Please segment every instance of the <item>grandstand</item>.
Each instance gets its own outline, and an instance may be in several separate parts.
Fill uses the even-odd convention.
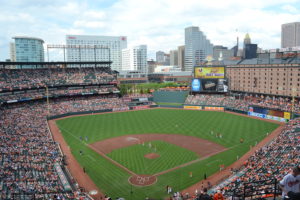
[[[59,117],[69,113],[86,113],[108,111],[126,111],[132,109],[149,108],[153,105],[152,98],[156,102],[178,103],[191,106],[219,106],[232,111],[248,112],[250,106],[258,106],[264,108],[300,114],[300,102],[281,97],[263,97],[255,95],[245,95],[235,96],[215,94],[196,94],[187,96],[189,91],[174,91],[166,90],[156,91],[152,94],[132,94],[121,97],[117,83],[117,74],[108,67],[67,68],[54,67],[50,68],[26,69],[0,69],[0,136],[1,140],[0,149],[0,199],[48,199],[52,198],[69,199],[88,199],[92,198],[76,181],[68,171],[66,160],[60,149],[60,144],[54,141],[48,129],[47,117],[52,116]],[[252,198],[254,199],[272,197],[280,194],[278,183],[293,165],[300,162],[300,119],[292,119],[286,124],[284,129],[276,138],[253,154],[241,168],[235,170],[228,179],[213,186],[210,190],[211,194],[222,188],[226,197],[236,197],[240,199]],[[247,191],[247,187],[253,188]]]
[[[0,68],[0,123],[1,151],[0,157],[1,162],[0,185],[1,190],[0,199],[51,199],[55,198],[78,199],[92,199],[86,193],[82,193],[82,189],[77,185],[65,166],[65,160],[58,143],[53,140],[48,128],[46,117],[50,115],[55,115],[73,112],[78,112],[107,109],[116,110],[128,109],[128,106],[119,99],[119,92],[116,86],[116,72],[111,71],[109,67],[85,68],[62,68],[56,67],[47,68],[29,69],[20,69]],[[46,99],[52,100],[47,104]]]

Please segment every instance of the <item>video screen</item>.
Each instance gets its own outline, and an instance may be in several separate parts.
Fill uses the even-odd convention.
[[[201,80],[202,90],[205,91],[209,91],[216,92],[217,90],[218,83],[218,79],[203,79]]]
[[[228,80],[226,79],[193,79],[191,84],[191,88],[192,92],[214,92],[224,93],[229,92],[228,85]]]

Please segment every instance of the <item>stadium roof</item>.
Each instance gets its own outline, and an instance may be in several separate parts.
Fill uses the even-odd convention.
[[[12,66],[16,65],[20,66],[24,66],[28,65],[33,66],[41,66],[39,65],[45,66],[49,66],[66,65],[73,65],[71,64],[78,65],[88,65],[86,64],[93,65],[109,65],[113,62],[111,61],[86,61],[84,62],[0,62],[0,67],[5,68],[5,66]]]

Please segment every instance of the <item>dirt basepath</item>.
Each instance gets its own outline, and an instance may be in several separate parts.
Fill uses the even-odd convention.
[[[67,143],[65,141],[59,129],[56,125],[55,120],[50,120],[49,122],[48,120],[49,127],[55,141],[59,143],[64,155],[66,155],[67,167],[73,177],[79,185],[80,187],[85,188],[86,192],[88,193],[91,191],[96,190],[98,193],[94,195],[89,195],[92,197],[96,200],[101,199],[105,196],[103,194],[100,190],[90,178],[86,173],[84,173],[82,168],[77,161],[73,155],[72,156],[71,150]]]
[[[227,167],[223,170],[214,174],[206,179],[202,181],[197,183],[190,187],[182,191],[183,194],[188,193],[192,195],[195,194],[196,188],[199,192],[201,190],[202,186],[204,187],[208,187],[208,181],[213,187],[229,177],[231,174],[231,169],[239,169],[248,159],[251,156],[255,153],[255,151],[266,145],[268,143],[273,139],[279,135],[284,129],[284,123],[277,122],[277,124],[281,124],[283,126],[281,126],[276,129],[259,143],[249,151],[240,158],[239,160]],[[270,120],[267,120],[262,119],[260,120],[268,121]],[[243,116],[245,115],[239,114],[237,114]],[[252,118],[256,118],[254,117],[249,117]],[[235,114],[237,113],[233,113],[231,114]],[[270,121],[273,122],[274,124],[274,121]]]
[[[99,189],[89,177],[83,170],[76,160],[72,154],[70,149],[60,132],[55,122],[55,120],[48,121],[50,129],[55,141],[59,142],[59,143],[64,154],[67,158],[68,168],[72,175],[78,183],[80,187],[83,187],[87,191],[97,190],[99,194],[91,196],[95,199],[102,199],[104,196],[100,189]],[[230,168],[240,168],[247,159],[258,149],[262,147],[269,142],[274,138],[279,135],[284,128],[283,125],[275,130],[270,134],[256,146],[253,148],[242,157],[238,161],[227,167],[222,171],[215,174],[209,177],[208,177],[206,181],[202,181],[182,191],[184,193],[189,192],[190,194],[194,194],[195,190],[200,189],[202,185],[207,186],[208,181],[212,184],[210,185],[215,185],[227,178],[231,175]],[[270,120],[258,118],[241,114],[225,111],[229,113],[242,116],[266,121],[282,125],[285,123],[282,123]],[[156,108],[159,109],[178,109],[176,108]],[[131,112],[129,111],[119,111],[122,112]],[[85,116],[83,115],[76,115],[79,116]],[[106,113],[100,113],[103,114],[108,114]],[[200,111],[205,111],[204,109]],[[210,110],[206,112],[211,112]],[[73,115],[69,117],[74,117]]]
[[[133,145],[158,140],[167,142],[181,147],[187,149],[196,153],[202,157],[214,154],[218,152],[226,150],[226,148],[216,143],[203,139],[191,136],[182,135],[176,134],[160,134],[150,133],[148,134],[125,135],[118,137],[110,138],[105,140],[99,141],[90,145],[102,153],[107,154],[111,152],[112,150],[122,148]]]

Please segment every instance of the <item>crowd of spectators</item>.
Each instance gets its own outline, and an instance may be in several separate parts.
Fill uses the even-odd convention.
[[[32,102],[9,104],[0,106],[0,136],[1,140],[0,147],[0,199],[28,199],[30,195],[34,195],[34,199],[53,199],[53,196],[68,199],[89,199],[85,195],[78,190],[71,192],[66,192],[54,166],[56,163],[63,167],[63,159],[57,144],[52,138],[47,126],[46,117],[48,114],[48,107],[45,101],[36,101]],[[49,115],[56,115],[71,112],[76,112],[108,109],[119,110],[128,110],[128,105],[115,95],[100,96],[90,96],[75,98],[70,97],[51,100],[49,106],[51,111]]]
[[[123,98],[148,98],[153,97],[153,94],[149,93],[148,94],[144,93],[146,94],[134,93],[133,94],[129,94],[123,95]]]
[[[93,68],[88,67],[84,68],[52,68],[30,69],[0,69],[0,91],[5,90],[21,89],[32,88],[41,88],[46,86],[69,85],[81,85],[94,84],[111,83],[116,82],[116,74],[108,68]]]
[[[230,107],[235,109],[244,111],[248,111],[250,105],[251,106],[258,106],[273,109],[277,109],[290,112],[292,109],[292,107],[294,107],[294,112],[300,113],[300,102],[296,100],[295,99],[294,105],[293,105],[292,100],[285,98],[278,97],[270,98],[272,97],[250,96],[242,96],[244,97],[236,96],[232,96],[216,95],[214,94],[210,95],[199,94],[195,95],[189,95],[186,100],[184,104],[202,105],[206,105],[221,106]]]
[[[60,153],[56,142],[54,142],[47,129],[45,115],[46,117],[46,108],[45,104],[36,103],[28,104],[21,103],[23,104],[16,104],[3,107],[0,108],[0,136],[1,140],[0,147],[0,199],[26,199],[29,195],[34,195],[36,199],[51,199],[54,195],[66,198],[74,198],[74,194],[82,196],[80,192],[70,193],[65,191],[60,179],[54,168],[54,163],[62,164],[62,156]]]
[[[161,88],[158,90],[163,91],[189,91],[190,89],[190,87],[183,87],[185,86],[181,87],[179,86],[177,87],[167,87]]]
[[[84,95],[85,94],[95,94],[112,93],[118,91],[119,91],[118,88],[113,85],[104,85],[102,86],[97,86],[90,88],[83,88],[79,89],[67,88],[69,89],[62,88],[64,89],[58,88],[49,88],[48,93],[49,98],[53,97],[64,96]],[[8,101],[26,99],[37,99],[46,98],[47,94],[46,89],[34,89],[36,90],[19,91],[12,93],[13,92],[10,93],[0,94],[0,101],[4,102]]]
[[[50,115],[58,115],[66,113],[79,112],[89,111],[102,110],[111,109],[114,111],[128,110],[129,109],[128,104],[124,102],[122,98],[120,98],[116,95],[112,94],[113,95],[107,95],[103,97],[96,96],[71,98],[71,97],[62,98],[51,100],[49,105],[50,107]]]
[[[274,182],[271,181],[276,179],[279,182],[284,176],[288,174],[291,169],[296,165],[300,163],[300,145],[300,119],[290,120],[288,124],[285,125],[285,128],[278,137],[274,138],[270,143],[258,150],[245,162],[243,167],[239,172],[235,172],[230,179],[229,183],[225,185],[221,183],[222,188],[218,186],[214,188],[216,190],[221,188],[224,192],[225,196],[229,197],[235,194],[241,197],[244,195],[243,183],[253,183],[252,186],[255,186],[257,191],[255,192],[252,191],[251,195],[255,195],[251,198],[258,198],[271,196],[274,192]],[[267,182],[270,182],[271,187],[268,186]],[[260,181],[263,183],[259,185]]]

